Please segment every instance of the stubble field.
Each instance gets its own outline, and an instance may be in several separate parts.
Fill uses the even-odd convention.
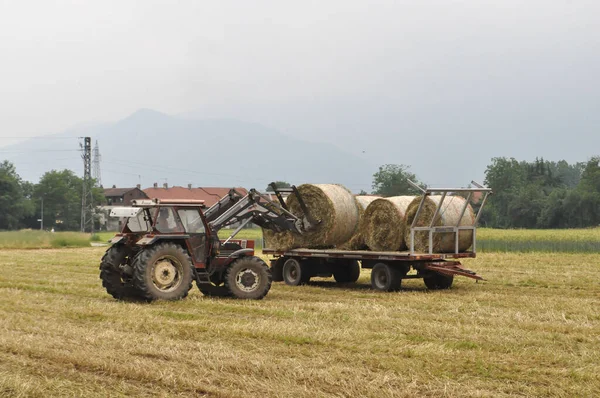
[[[368,288],[369,271],[363,271],[358,285],[337,286],[328,280],[318,280],[304,287],[290,287],[277,282],[262,302],[204,298],[195,287],[187,299],[179,302],[131,303],[115,301],[105,293],[98,278],[98,264],[104,248],[36,250],[0,250],[0,396],[17,397],[197,396],[220,397],[407,397],[597,396],[600,386],[600,254],[487,253],[463,263],[488,279],[483,283],[457,277],[451,291],[426,291],[421,280],[405,281],[403,291],[396,293],[377,293]]]

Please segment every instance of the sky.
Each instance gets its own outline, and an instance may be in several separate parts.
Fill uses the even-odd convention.
[[[486,166],[494,155],[530,160],[539,155],[552,160],[584,161],[600,152],[600,38],[600,1],[527,0],[317,1],[52,1],[0,1],[0,147],[33,137],[57,133],[80,124],[121,120],[142,107],[193,118],[226,117],[265,124],[286,134],[317,143],[326,141],[376,164],[394,163],[411,165],[412,171],[430,184],[446,185],[449,180],[481,179]]]

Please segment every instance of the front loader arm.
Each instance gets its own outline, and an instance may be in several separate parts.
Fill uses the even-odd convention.
[[[253,189],[251,189],[247,195],[242,198],[236,199],[234,203],[226,200],[229,209],[222,211],[220,215],[208,223],[211,229],[215,232],[229,225],[237,223],[241,224],[235,232],[231,235],[229,239],[233,238],[247,223],[252,222],[264,228],[278,232],[288,231],[298,234],[302,234],[314,228],[315,224],[312,224],[305,219],[301,219],[277,203]]]
[[[216,203],[204,212],[205,217],[207,222],[210,223],[214,221],[234,206],[238,202],[245,196],[240,193],[232,188],[227,195],[223,197]]]

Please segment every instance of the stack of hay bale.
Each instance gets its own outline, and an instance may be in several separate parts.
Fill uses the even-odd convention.
[[[410,243],[410,226],[414,219],[422,197],[404,196],[381,198],[370,196],[355,196],[345,187],[335,184],[303,184],[297,188],[312,216],[321,222],[315,229],[303,235],[299,235],[289,232],[275,233],[269,230],[263,230],[266,247],[278,250],[286,250],[296,248],[334,248],[350,250],[397,251],[407,250]],[[474,212],[469,204],[459,224],[460,215],[466,200],[458,196],[446,196],[434,225],[439,226],[472,225],[474,221]],[[416,226],[428,226],[442,196],[427,196]],[[434,233],[433,252],[454,252],[454,233]],[[415,252],[428,252],[428,232],[416,232],[415,237]],[[459,232],[459,251],[466,251],[472,244],[472,230]],[[295,195],[290,195],[286,202],[291,212],[300,217],[305,216]]]

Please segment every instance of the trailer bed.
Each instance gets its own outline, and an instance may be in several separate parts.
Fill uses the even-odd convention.
[[[402,279],[423,278],[427,287],[431,289],[444,289],[450,287],[454,276],[462,276],[478,280],[484,279],[475,272],[464,268],[458,260],[462,258],[476,258],[476,252],[446,253],[412,253],[408,251],[393,251],[389,252],[328,249],[310,249],[302,248],[286,250],[278,250],[265,248],[262,253],[275,257],[271,262],[271,270],[274,281],[283,281],[290,285],[306,284],[312,276],[325,277],[333,277],[339,282],[354,282],[359,278],[360,268],[371,269],[371,284],[374,289],[388,291],[394,291],[399,289]],[[415,270],[417,274],[408,274],[411,269]]]
[[[267,248],[263,248],[263,254],[277,256],[300,257],[340,258],[360,260],[416,261],[428,261],[461,258],[476,258],[476,253],[472,252],[450,253],[412,253],[408,251],[392,251],[388,252],[366,251],[331,249],[311,249],[301,248],[286,250],[278,250]]]

